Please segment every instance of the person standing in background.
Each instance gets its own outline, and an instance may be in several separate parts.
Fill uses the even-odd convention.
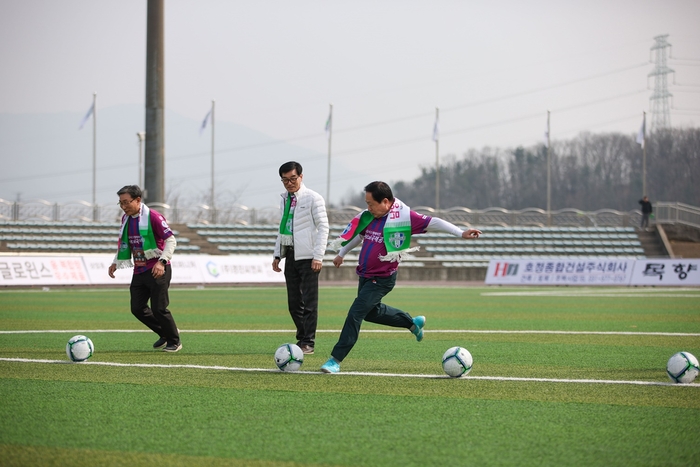
[[[641,206],[642,216],[640,227],[643,229],[648,228],[649,224],[649,218],[652,212],[652,205],[647,196],[646,195],[638,202]]]
[[[296,336],[297,344],[305,354],[314,354],[315,339],[318,317],[318,283],[329,232],[329,226],[324,199],[321,195],[307,188],[303,182],[302,166],[298,162],[290,161],[279,167],[279,174],[286,191],[281,196],[280,208],[282,216],[279,230],[275,244],[272,268],[275,272],[281,272],[279,265],[281,258],[285,258],[284,274],[286,283],[289,312],[297,329]]]

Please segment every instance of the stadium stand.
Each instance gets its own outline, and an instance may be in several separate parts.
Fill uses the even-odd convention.
[[[440,263],[445,267],[484,267],[491,258],[518,257],[573,256],[608,256],[632,258],[642,258],[646,256],[640,240],[640,233],[632,227],[550,227],[528,226],[488,226],[483,228],[484,234],[478,241],[470,242],[439,232],[432,232],[413,237],[414,245],[419,245],[422,249],[415,254],[415,260],[405,263],[411,266],[420,266],[426,263]],[[76,253],[96,252],[105,253],[114,251],[119,224],[113,223],[60,222],[1,222],[0,227],[0,251],[11,252]],[[178,253],[237,254],[271,254],[278,229],[277,225],[205,224],[184,224],[173,227],[178,239]],[[337,237],[343,231],[344,225],[331,225],[330,239]],[[335,252],[329,251],[325,259],[331,262]]]
[[[7,222],[0,224],[0,251],[10,252],[73,253],[111,253],[115,252],[120,225],[116,223],[57,222]],[[199,246],[189,245],[189,238],[178,236],[178,232],[174,230],[178,240],[178,252],[193,253],[199,252]]]
[[[419,266],[426,262],[439,262],[448,267],[486,267],[490,258],[509,257],[579,256],[609,256],[633,258],[645,257],[644,250],[634,229],[630,227],[516,227],[490,226],[483,229],[485,233],[478,242],[468,242],[444,233],[428,233],[414,237],[414,241],[422,250],[415,255],[416,259],[405,265]],[[271,254],[277,233],[277,225],[225,225],[191,224],[187,226],[216,246],[220,251],[230,254]],[[342,231],[344,226],[332,225],[329,238],[336,238]],[[326,260],[332,260],[334,252],[328,252]]]
[[[631,258],[668,257],[668,249],[662,246],[657,238],[663,230],[657,225],[654,232],[641,231],[632,227],[614,227],[516,226],[488,225],[481,228],[484,233],[479,240],[464,240],[437,231],[412,237],[412,243],[421,247],[411,258],[402,263],[402,278],[411,281],[437,281],[458,282],[483,280],[489,260],[502,258],[605,257]],[[67,254],[114,253],[119,227],[118,223],[41,221],[0,221],[0,253]],[[220,224],[191,223],[171,225],[178,238],[177,254],[197,253],[213,255],[267,255],[271,258],[278,228],[277,224]],[[336,252],[327,250],[321,275],[323,281],[344,282],[354,280],[358,248],[346,256],[343,268],[334,268],[332,262]],[[331,227],[329,239],[335,238],[345,229],[345,224],[333,223]]]

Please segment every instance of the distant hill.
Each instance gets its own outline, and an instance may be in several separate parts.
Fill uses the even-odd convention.
[[[3,169],[0,175],[0,198],[11,200],[45,199],[54,202],[92,199],[92,120],[81,130],[77,129],[83,116],[75,111],[49,114],[0,114],[0,159]],[[298,160],[304,167],[305,183],[325,196],[326,189],[327,154],[284,142],[239,124],[216,121],[215,162],[217,203],[237,203],[254,207],[275,206],[282,188],[277,171],[280,165],[289,160]],[[137,132],[144,131],[144,108],[135,104],[97,109],[97,203],[103,204],[115,201],[117,189],[127,184],[138,183],[138,168],[139,150]],[[180,203],[190,204],[206,202],[210,194],[211,166],[211,135],[209,127],[200,135],[201,120],[197,121],[166,110],[165,123],[166,196],[170,199],[177,195]],[[332,197],[339,200],[351,187],[341,181],[332,183]],[[333,174],[347,173],[348,169],[341,164],[333,162]]]

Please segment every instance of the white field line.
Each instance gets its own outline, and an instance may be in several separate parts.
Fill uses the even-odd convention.
[[[628,298],[632,297],[645,298],[653,297],[666,298],[700,298],[700,293],[696,294],[655,293],[647,291],[643,293],[628,293],[592,292],[551,291],[522,291],[520,292],[484,292],[479,295],[484,296],[533,296],[570,297],[613,297]]]
[[[617,335],[632,336],[640,335],[649,336],[688,337],[700,337],[700,333],[645,332],[623,331],[568,331],[546,330],[425,330],[424,333],[429,334],[443,333],[450,334],[540,334],[563,335],[608,335],[613,336]],[[140,330],[116,329],[97,329],[93,330],[83,329],[75,329],[71,330],[0,330],[0,335],[7,334],[78,334],[101,333],[151,333],[152,331],[146,329]],[[212,333],[273,334],[296,333],[294,329],[206,329],[204,330],[181,330],[180,332],[185,334],[194,333]],[[406,329],[370,329],[361,331],[361,333],[406,333]],[[316,333],[334,333],[339,334],[341,330],[318,329]]]
[[[451,379],[465,381],[471,380],[494,381],[526,382],[561,383],[587,384],[627,385],[650,386],[693,387],[700,388],[700,384],[696,383],[684,384],[676,384],[667,382],[608,380],[576,379],[533,378],[511,377],[481,376],[465,376],[458,378],[451,378],[445,375],[380,373],[368,372],[341,372],[330,376],[360,376],[406,378],[441,379]],[[159,364],[125,363],[88,361],[76,363],[65,360],[8,358],[0,357],[0,361],[23,363],[58,364],[70,364],[133,368],[196,369],[247,372],[286,373],[278,369],[233,367],[184,364]],[[288,374],[304,374],[327,375],[319,371],[295,371]]]

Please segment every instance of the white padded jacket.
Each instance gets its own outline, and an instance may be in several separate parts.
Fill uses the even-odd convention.
[[[329,231],[329,224],[323,197],[314,191],[309,189],[302,183],[298,191],[294,194],[297,199],[293,220],[293,228],[294,256],[295,260],[312,259],[321,261],[325,253]],[[274,250],[274,257],[281,258],[285,256],[286,246],[281,245],[281,237],[278,232]],[[280,210],[283,215],[284,208],[289,192],[281,193]]]

